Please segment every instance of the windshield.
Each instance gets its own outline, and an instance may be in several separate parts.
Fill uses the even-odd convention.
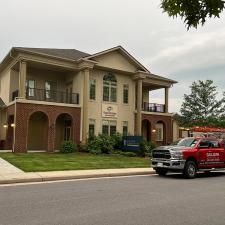
[[[177,143],[177,146],[194,147],[196,145],[197,141],[196,139],[192,138],[186,138],[181,140]]]

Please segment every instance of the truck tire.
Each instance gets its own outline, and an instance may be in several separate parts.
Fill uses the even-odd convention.
[[[187,161],[184,168],[183,173],[184,177],[190,179],[192,179],[196,177],[197,169],[196,163],[193,161]]]
[[[155,170],[157,174],[161,176],[165,176],[167,174],[168,170],[163,168],[156,168],[156,170]]]

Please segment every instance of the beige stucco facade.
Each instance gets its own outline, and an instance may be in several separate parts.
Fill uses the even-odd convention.
[[[10,101],[10,90],[11,82],[12,84],[13,80],[11,80],[11,69],[7,68],[3,70],[0,74],[0,95],[2,99],[5,103],[9,103]]]
[[[35,105],[46,106],[46,108],[56,107],[76,107],[80,109],[80,124],[75,123],[74,128],[80,129],[72,132],[79,132],[79,138],[80,142],[86,142],[89,131],[89,121],[94,121],[94,134],[102,133],[104,121],[113,121],[116,126],[116,132],[123,133],[123,125],[126,124],[128,135],[142,135],[143,131],[148,135],[155,137],[154,135],[146,133],[147,131],[151,133],[155,128],[166,129],[159,125],[154,126],[156,122],[165,118],[166,124],[173,115],[168,113],[169,95],[169,89],[175,81],[153,74],[149,71],[124,49],[120,46],[92,55],[78,52],[71,52],[67,55],[66,51],[61,52],[56,49],[53,53],[42,49],[43,53],[39,50],[22,48],[13,48],[0,65],[0,97],[5,105],[0,112],[0,140],[7,140],[7,130],[3,127],[8,121],[9,111],[7,108],[15,105],[14,111],[10,112],[16,122],[16,101]],[[103,101],[103,87],[104,83],[103,79],[106,74],[113,74],[116,80],[116,101]],[[44,147],[58,145],[59,141],[55,140],[64,137],[63,125],[50,124],[51,118],[48,118],[48,124],[44,133],[48,134],[53,127],[56,130],[50,135],[53,135],[55,144],[48,143],[46,138]],[[156,104],[150,105],[149,92],[158,89],[165,89],[165,104],[161,106]],[[35,139],[35,137],[40,130],[40,124],[45,125],[42,120],[39,125],[36,120],[30,122],[28,117],[29,133],[25,140],[29,140]],[[51,98],[46,98],[46,82],[51,82],[55,84],[54,89],[57,97]],[[157,119],[152,122],[151,129],[142,126],[143,115],[148,116],[147,110],[149,113],[149,123],[151,123],[152,116],[156,115]],[[90,99],[90,82],[95,79],[95,99]],[[33,96],[29,96],[27,84],[28,79],[34,81]],[[124,103],[124,85],[128,90],[128,103]],[[29,143],[30,148],[35,149],[40,140],[36,139],[33,143]],[[42,98],[35,95],[40,95],[41,90]],[[79,59],[76,54],[81,54]],[[75,54],[76,59],[71,58]],[[17,128],[15,125],[14,134]]]
[[[107,75],[107,71],[101,70],[92,70],[91,72],[90,79],[95,79],[96,81],[96,100],[89,100],[89,119],[94,119],[96,122],[96,127],[95,134],[101,133],[102,129],[102,121],[105,120],[113,120],[117,122],[117,131],[122,134],[122,122],[127,120],[128,124],[128,131],[132,136],[134,133],[135,101],[132,100],[135,99],[135,82],[130,75],[119,73],[115,73],[117,80],[118,85],[117,86],[117,101],[116,103],[112,103],[104,101],[103,100],[102,95],[103,97],[103,78],[106,73]],[[117,116],[114,118],[106,118],[102,116],[102,104],[109,105],[109,106],[114,105],[117,107]],[[128,104],[123,103],[123,85],[127,84],[129,88],[129,91]]]

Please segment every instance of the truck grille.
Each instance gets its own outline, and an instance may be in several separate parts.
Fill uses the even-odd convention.
[[[152,156],[154,157],[152,158],[159,158],[162,159],[160,158],[165,159],[170,159],[171,158],[170,151],[168,150],[153,150]]]

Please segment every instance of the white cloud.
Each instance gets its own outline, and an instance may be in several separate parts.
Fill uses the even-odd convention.
[[[192,82],[197,79],[213,78],[220,89],[224,89],[225,82],[224,78],[225,70],[225,17],[223,16],[219,19],[212,19],[207,22],[205,26],[196,30],[187,31],[183,23],[179,18],[173,19],[168,17],[160,8],[160,0],[144,0],[140,1],[136,0],[97,0],[93,1],[87,0],[23,0],[17,1],[13,0],[1,1],[0,14],[0,26],[1,30],[0,41],[0,61],[5,56],[12,46],[74,48],[92,53],[109,48],[116,45],[122,45],[135,57],[149,68],[151,72],[178,80],[180,84],[176,84],[171,90],[171,111],[178,111],[184,94],[189,91],[189,87]],[[164,100],[162,94],[157,93],[152,99],[159,103]]]
[[[163,73],[167,72],[172,73],[181,71],[197,69],[202,68],[206,68],[214,66],[224,65],[225,61],[225,41],[225,29],[220,29],[215,31],[195,33],[186,33],[182,36],[169,38],[165,38],[165,42],[167,43],[168,47],[163,49],[156,55],[149,59],[149,63],[152,67],[156,68]]]

